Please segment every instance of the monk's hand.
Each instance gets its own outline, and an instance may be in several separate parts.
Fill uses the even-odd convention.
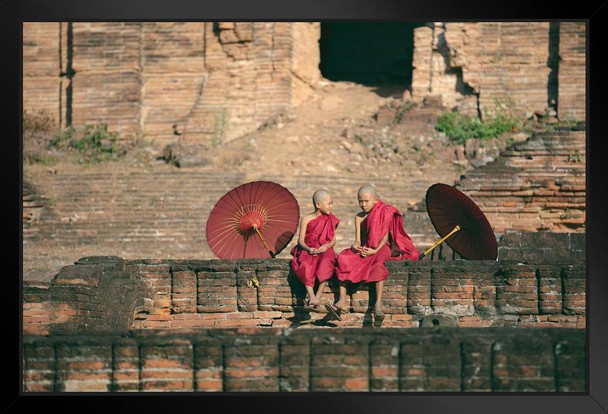
[[[351,245],[351,250],[355,253],[356,253],[360,254],[361,252],[361,246],[356,245],[352,244],[354,245]]]
[[[328,246],[324,244],[325,245],[323,245],[318,248],[317,249],[317,253],[322,253],[326,251],[327,251],[328,247]]]
[[[373,249],[368,247],[362,247],[361,250],[361,256],[364,257],[370,256],[376,253],[376,250]]]
[[[310,248],[309,250],[309,254],[314,255],[312,256],[316,256],[319,253],[318,249],[314,248]]]

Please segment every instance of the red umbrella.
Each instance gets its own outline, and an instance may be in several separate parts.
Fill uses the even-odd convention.
[[[293,237],[297,229],[299,221],[299,206],[293,194],[279,184],[266,181],[257,181],[244,184],[231,190],[222,197],[216,204],[209,215],[206,226],[206,236],[209,247],[216,256],[222,259],[255,258],[266,258],[273,257],[286,247]]]
[[[471,260],[497,260],[497,242],[491,226],[484,214],[476,204],[466,195],[454,187],[444,184],[438,183],[433,185],[427,190],[426,197],[427,212],[435,229],[442,239],[428,250],[419,256],[419,260],[444,241],[463,258]]]

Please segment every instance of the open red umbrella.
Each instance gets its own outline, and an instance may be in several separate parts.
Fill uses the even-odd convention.
[[[457,189],[446,184],[438,183],[428,188],[426,195],[427,212],[435,229],[442,239],[428,250],[419,256],[419,260],[444,241],[463,258],[471,260],[497,260],[497,243],[492,227],[479,207],[466,195]]]
[[[298,203],[293,194],[279,184],[267,181],[256,181],[241,185],[231,190],[222,197],[216,204],[209,215],[206,226],[206,236],[209,247],[216,256],[222,259],[255,258],[268,258],[276,256],[291,240],[297,230],[300,215]]]

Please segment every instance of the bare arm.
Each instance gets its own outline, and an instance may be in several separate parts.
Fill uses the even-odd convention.
[[[333,248],[335,246],[336,242],[336,238],[335,235],[329,244],[328,243],[328,248]]]
[[[362,216],[356,215],[354,220],[355,224],[355,241],[351,246],[351,250],[356,253],[360,253],[361,251],[361,224],[363,220]]]
[[[311,248],[307,246],[305,242],[306,232],[307,226],[311,218],[307,215],[302,217],[300,224],[300,230],[298,240],[298,244],[301,249],[311,254],[313,254],[314,249]]]

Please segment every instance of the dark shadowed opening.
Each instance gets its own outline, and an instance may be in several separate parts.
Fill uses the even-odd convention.
[[[370,86],[389,87],[393,89],[403,91],[411,88],[412,78],[412,63],[414,47],[414,29],[424,23],[400,22],[328,22],[321,24],[320,52],[321,58],[320,69],[323,76],[327,79],[333,81],[350,81]]]
[[[560,62],[559,52],[560,22],[550,22],[549,37],[549,51],[547,64],[551,70],[549,76],[547,89],[548,95],[548,107],[554,109],[557,113],[558,109],[559,81],[559,60]]]

